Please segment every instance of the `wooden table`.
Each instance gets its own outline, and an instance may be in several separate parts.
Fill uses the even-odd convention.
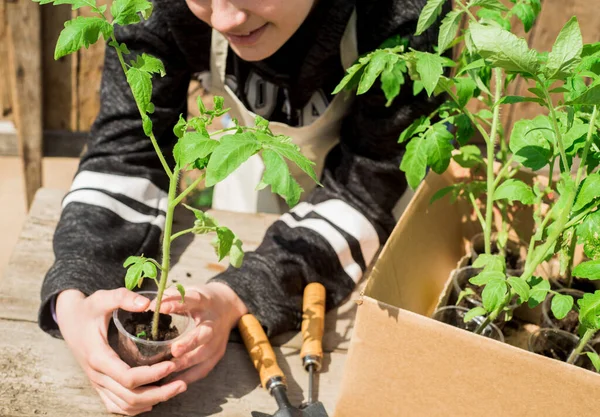
[[[109,415],[62,340],[55,339],[42,332],[36,324],[40,289],[43,277],[53,261],[52,236],[60,215],[60,204],[65,191],[42,189],[36,195],[31,211],[12,256],[5,275],[0,281],[0,416],[36,416],[77,417]],[[275,412],[275,403],[262,388],[243,345],[230,341],[225,357],[207,378],[190,386],[187,392],[166,403],[156,406],[149,416],[250,416],[250,411]],[[327,315],[324,343],[326,354],[319,384],[319,396],[329,413],[333,414],[355,314],[355,295],[343,305]],[[175,265],[170,276],[185,285],[188,282],[203,282],[224,268],[225,263],[218,264],[208,236],[196,236],[187,240],[181,238],[173,249]],[[291,402],[299,405],[305,398],[308,380],[299,356],[301,341],[300,334],[285,334],[273,340],[280,365],[288,378]],[[275,220],[277,216],[260,214],[254,215],[214,211],[213,215],[224,225],[231,227],[243,240],[246,250],[251,250],[259,244],[268,226]],[[191,221],[186,211],[177,213],[176,228],[182,228]]]

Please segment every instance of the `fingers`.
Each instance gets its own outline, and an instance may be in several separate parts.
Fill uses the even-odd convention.
[[[184,303],[181,303],[181,296],[177,290],[171,288],[165,291],[161,306],[160,312],[164,314],[183,313],[193,310],[199,310],[203,307],[204,299],[198,291],[194,289],[186,289],[186,293],[184,299]]]
[[[202,345],[209,343],[212,340],[215,333],[214,327],[214,323],[210,322],[204,322],[192,331],[190,335],[182,340],[174,342],[171,348],[171,352],[174,357],[178,358]]]
[[[186,371],[176,376],[172,381],[181,381],[187,384],[190,384],[198,380],[205,378],[212,370],[221,359],[225,353],[225,349],[226,345],[224,345],[219,349],[217,350],[216,354],[210,355],[209,354],[208,359],[190,368]]]
[[[176,370],[176,364],[170,361],[164,361],[151,366],[130,367],[122,361],[114,351],[107,346],[103,346],[97,354],[93,355],[90,359],[89,364],[92,369],[100,374],[106,375],[117,382],[122,386],[128,389],[133,389],[138,387],[156,382],[167,376]]]
[[[118,407],[127,412],[132,412],[141,410],[145,410],[159,403],[164,402],[186,391],[188,385],[183,381],[173,381],[161,386],[147,386],[136,388],[131,390],[124,387],[106,375],[100,375],[99,385],[104,388],[109,399]]]
[[[88,298],[96,310],[103,313],[109,313],[119,308],[127,311],[138,312],[146,311],[150,303],[149,299],[125,288],[120,288],[113,290],[101,290],[97,291]]]
[[[114,414],[118,414],[130,416],[134,416],[142,413],[152,411],[152,406],[148,407],[136,408],[130,406],[113,393],[106,389],[101,387],[97,387],[96,389],[98,393],[105,405],[108,411]]]

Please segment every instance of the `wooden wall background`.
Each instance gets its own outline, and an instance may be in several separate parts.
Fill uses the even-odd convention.
[[[54,46],[65,21],[71,17],[73,13],[68,5],[62,6],[44,5],[42,11],[43,114],[44,131],[52,131],[85,132],[89,130],[98,110],[99,104],[99,88],[103,61],[104,45],[95,45],[74,55],[55,61],[53,57]],[[535,26],[527,36],[530,46],[542,51],[551,49],[553,43],[563,24],[574,14],[579,18],[585,43],[600,41],[600,0],[543,0],[542,12]],[[7,44],[4,20],[4,2],[0,0],[0,120],[11,120],[11,101],[7,75]],[[532,117],[540,111],[537,105],[530,103],[522,103],[505,108],[503,117],[506,128],[517,117]],[[514,95],[529,95],[526,83],[515,84]],[[194,85],[190,88],[197,92],[198,86]],[[111,0],[98,0],[102,4]],[[516,23],[516,27],[522,27]]]

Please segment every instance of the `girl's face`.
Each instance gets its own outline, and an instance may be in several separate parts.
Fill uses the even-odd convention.
[[[247,61],[256,61],[265,59],[273,54],[292,36],[305,20],[317,0],[186,0],[188,6],[195,16],[205,22],[224,35],[237,55]]]

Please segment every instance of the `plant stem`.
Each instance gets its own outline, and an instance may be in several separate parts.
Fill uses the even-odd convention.
[[[566,270],[566,274],[567,288],[571,288],[572,284],[573,277],[572,273],[573,267],[573,261],[577,240],[577,236],[574,230],[572,232],[571,240],[569,244],[569,250],[568,254],[569,258],[569,263]]]
[[[204,173],[195,180],[178,196],[173,200],[173,205],[178,205],[183,199],[199,185],[201,181],[203,181],[206,175],[206,173]]]
[[[567,158],[562,137],[557,121],[557,115],[550,96],[548,90],[543,82],[538,78],[537,80],[542,87],[543,85],[543,91],[546,99],[546,103],[550,111],[553,125],[561,158],[563,165],[564,172],[568,172],[570,169]]]
[[[548,188],[552,190],[553,184],[554,170],[554,166],[556,158],[556,157],[557,156],[553,155],[550,162],[549,167],[549,183]]]
[[[471,12],[468,7],[465,6],[460,0],[456,0],[456,4],[457,4],[467,13],[474,23],[477,23],[477,19]]]
[[[595,329],[587,329],[584,335],[580,340],[577,346],[571,353],[566,362],[570,364],[573,364],[591,338],[593,337],[597,330]]]
[[[167,208],[164,233],[162,246],[163,250],[161,278],[158,286],[158,290],[155,302],[155,308],[152,325],[152,340],[158,340],[158,327],[160,315],[160,305],[162,301],[163,294],[166,287],[170,265],[170,259],[171,237],[173,220],[175,207],[174,200],[176,195],[178,184],[179,170],[176,168],[170,179],[168,198],[169,202]]]
[[[597,208],[597,206],[591,206],[583,212],[579,213],[576,217],[572,218],[565,226],[565,229],[572,227],[582,220],[591,212]]]
[[[158,144],[153,132],[150,132],[149,137],[154,148],[158,156],[163,167],[169,178],[172,178],[173,174],[166,161]],[[116,52],[125,76],[127,75],[127,69],[122,53],[119,49],[115,47]],[[142,109],[138,106],[137,106],[141,116],[143,120],[145,116],[148,117]],[[113,33],[111,40],[116,43],[118,43]]]
[[[495,104],[493,113],[492,126],[489,139],[487,142],[487,191],[486,212],[484,233],[485,245],[485,253],[491,256],[491,239],[493,215],[493,206],[495,186],[494,173],[494,155],[495,141],[497,134],[500,112],[500,105],[498,104],[501,98],[503,82],[501,69],[495,67],[494,71],[496,79],[495,99],[494,97]]]
[[[170,241],[172,242],[179,237],[188,233],[192,232],[195,228],[189,228],[174,234],[171,236]]]
[[[483,128],[475,119],[475,115],[474,115],[465,107],[460,105],[459,99],[456,96],[452,90],[444,88],[444,90],[452,99],[459,107],[461,112],[468,117],[471,122],[475,128],[479,131],[486,142],[489,141],[489,136],[487,132]]]
[[[579,187],[584,168],[586,163],[587,157],[592,141],[593,133],[596,131],[595,127],[596,121],[598,114],[598,106],[594,106],[591,120],[590,121],[590,126],[588,130],[584,151],[582,155],[582,159],[577,172],[576,182],[576,186]]]
[[[479,221],[481,225],[482,229],[485,228],[485,221],[478,205],[472,192],[469,192],[469,198],[473,206]]]
[[[499,172],[494,182],[494,188],[497,188],[501,181],[506,175],[508,179],[508,172],[514,159],[512,156]]]

